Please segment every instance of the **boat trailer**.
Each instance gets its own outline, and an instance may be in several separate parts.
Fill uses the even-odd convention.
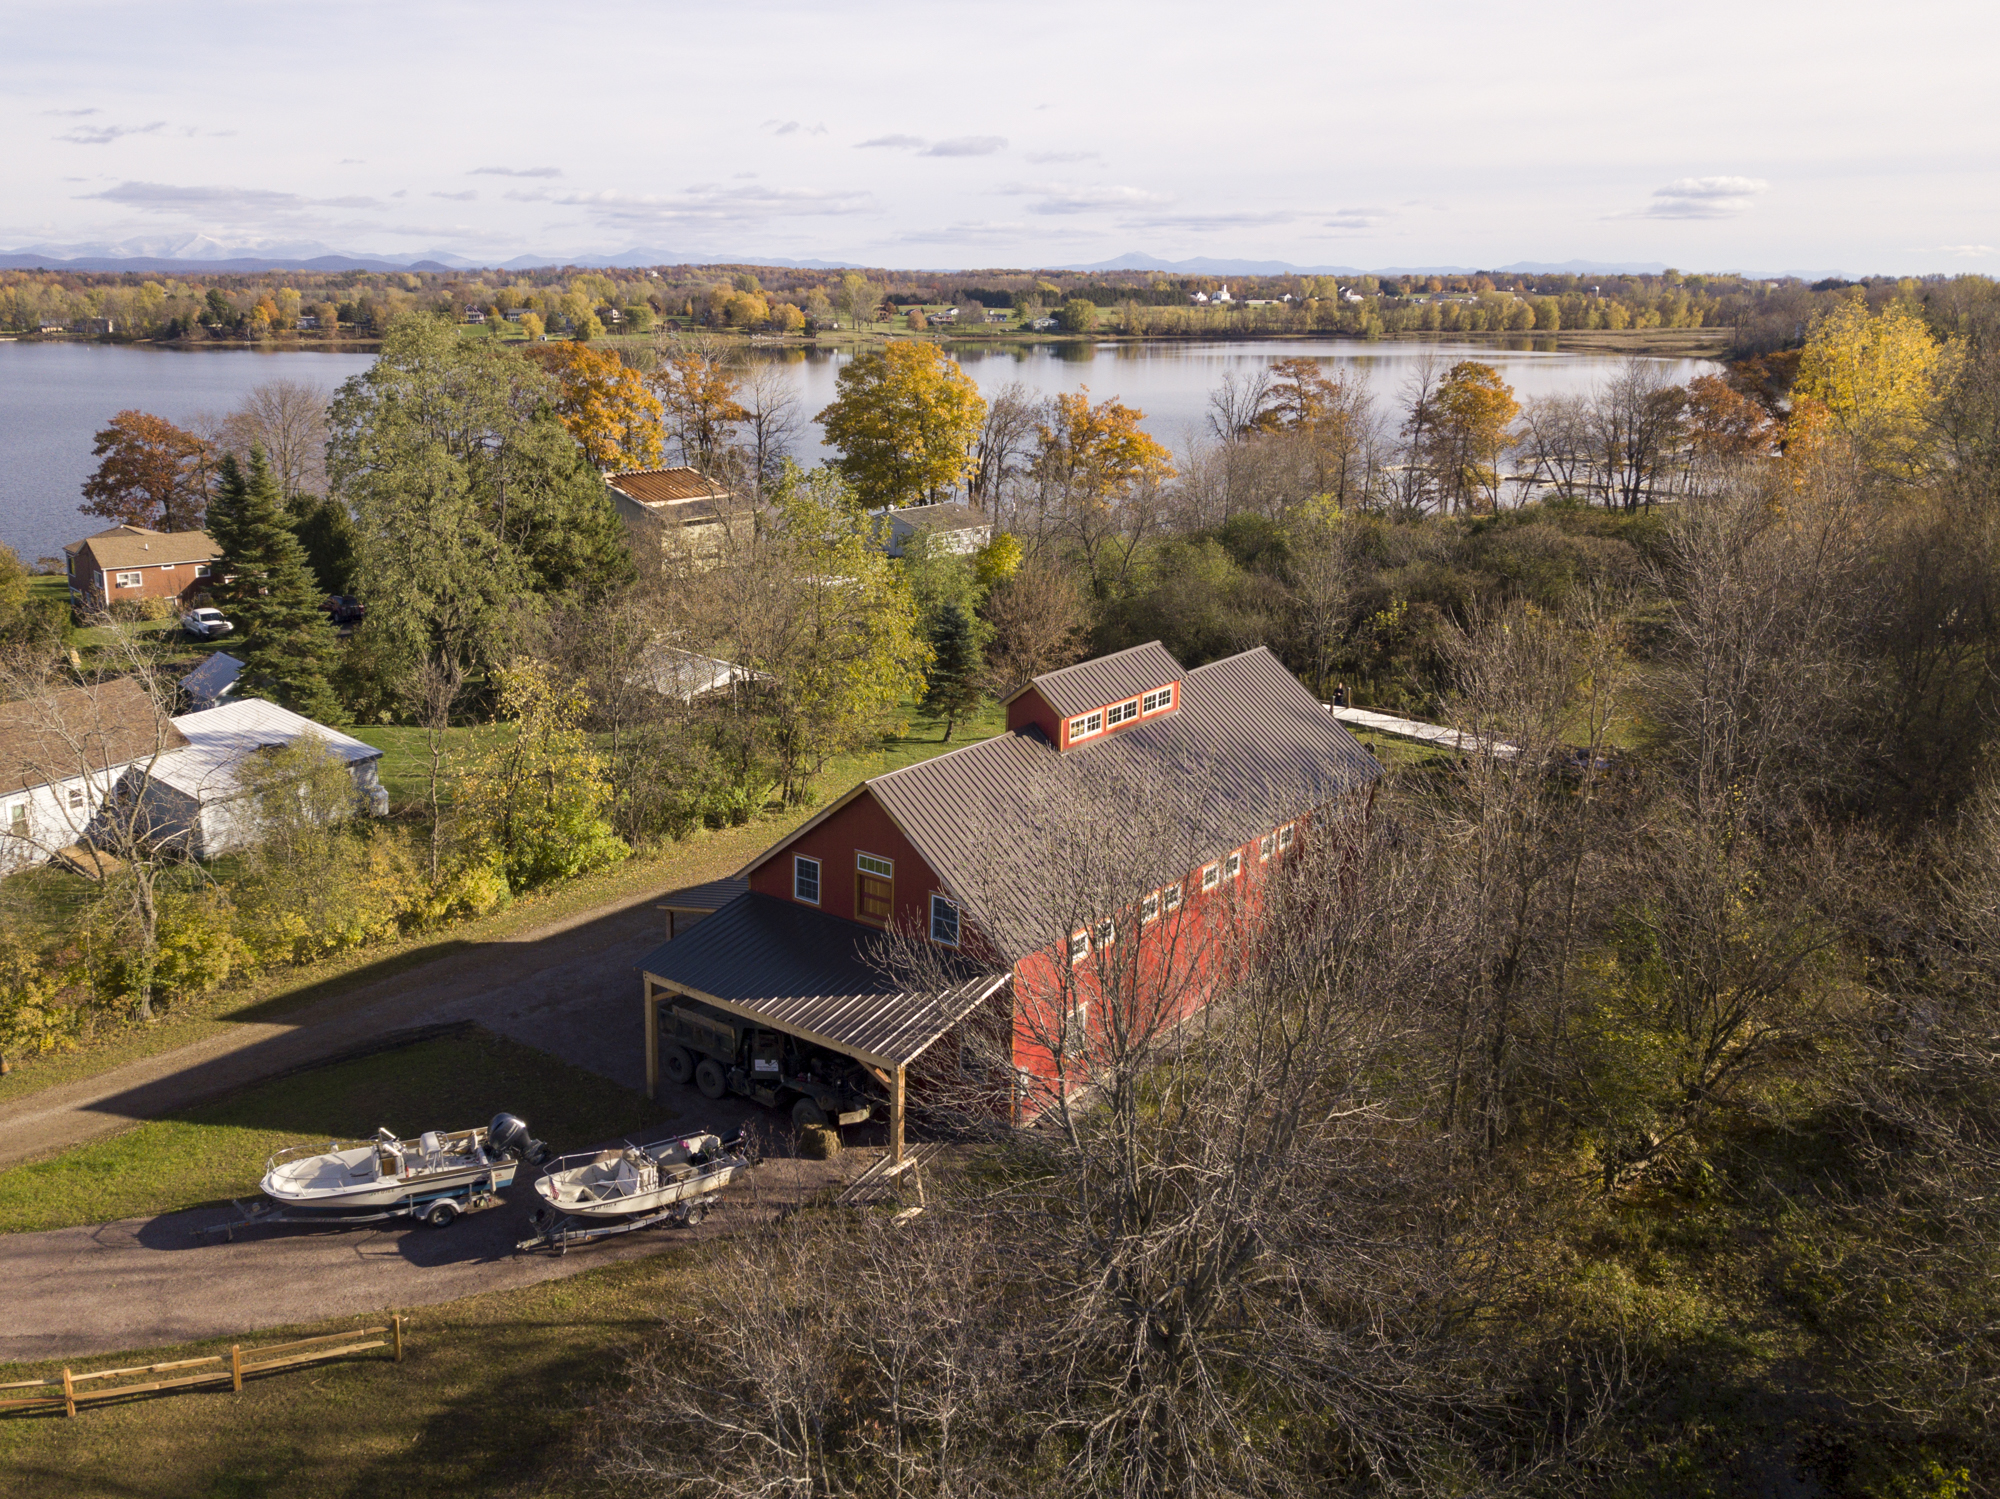
[[[539,1207],[531,1217],[530,1226],[536,1230],[535,1236],[516,1242],[517,1251],[525,1252],[547,1248],[562,1256],[567,1248],[653,1227],[691,1227],[701,1222],[720,1197],[719,1190],[700,1196],[679,1199],[660,1212],[635,1218],[610,1221],[569,1215],[563,1216],[546,1207]]]
[[[408,1218],[436,1228],[447,1227],[463,1214],[494,1206],[502,1200],[489,1175],[460,1186],[427,1192],[415,1192],[382,1209],[353,1215],[291,1210],[267,1199],[247,1203],[232,1199],[235,1216],[223,1222],[194,1229],[196,1236],[206,1240],[218,1234],[231,1243],[237,1230],[278,1225],[358,1226]]]

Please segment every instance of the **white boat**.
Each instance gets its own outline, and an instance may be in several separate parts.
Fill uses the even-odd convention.
[[[384,1127],[368,1142],[328,1141],[324,1149],[310,1144],[292,1147],[271,1156],[260,1187],[265,1197],[289,1215],[337,1217],[385,1216],[411,1212],[428,1217],[427,1209],[445,1201],[461,1206],[478,1205],[512,1183],[521,1161],[540,1161],[546,1148],[529,1137],[526,1125],[512,1114],[500,1114],[487,1127],[448,1132],[428,1131],[413,1140],[400,1139]],[[449,1221],[454,1212],[447,1208],[437,1221]]]
[[[658,1215],[682,1203],[694,1208],[697,1201],[721,1190],[754,1163],[747,1153],[706,1132],[647,1146],[630,1145],[569,1156],[553,1162],[533,1186],[546,1208],[536,1215],[538,1228],[549,1221],[552,1214],[572,1219],[601,1222]]]

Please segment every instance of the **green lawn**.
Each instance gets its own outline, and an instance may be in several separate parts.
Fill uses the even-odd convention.
[[[620,1390],[625,1360],[688,1303],[712,1251],[686,1247],[520,1289],[477,1296],[406,1313],[405,1361],[399,1366],[380,1352],[247,1380],[242,1394],[209,1390],[84,1408],[77,1417],[0,1417],[0,1488],[12,1499],[422,1499],[445,1495],[504,1494],[516,1499],[578,1495],[582,1444],[593,1433],[592,1405]],[[76,1362],[79,1370],[228,1354],[229,1339],[220,1339]],[[372,1315],[266,1330],[253,1340],[260,1345],[378,1323]],[[0,1382],[56,1376],[59,1365],[0,1365]]]
[[[335,1138],[363,1139],[382,1126],[407,1139],[427,1129],[458,1129],[484,1124],[502,1110],[518,1114],[560,1154],[669,1120],[674,1112],[558,1059],[491,1033],[471,1028],[268,1081],[196,1109],[168,1116],[46,1159],[0,1171],[0,1232],[28,1232],[161,1213],[255,1194],[267,1157],[285,1145]]]

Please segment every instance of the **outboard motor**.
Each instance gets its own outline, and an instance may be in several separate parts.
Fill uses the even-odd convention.
[[[547,1159],[548,1149],[544,1143],[531,1138],[526,1123],[513,1114],[504,1112],[494,1116],[487,1129],[487,1149],[491,1155],[510,1156],[526,1165],[537,1166]]]

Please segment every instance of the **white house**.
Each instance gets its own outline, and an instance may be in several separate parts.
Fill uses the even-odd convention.
[[[178,845],[193,858],[209,858],[246,846],[254,837],[254,811],[239,773],[258,752],[284,748],[308,736],[316,737],[347,764],[355,782],[358,809],[379,817],[388,813],[388,795],[379,778],[381,750],[271,703],[255,699],[242,699],[172,719],[172,727],[184,738],[185,746],[154,761],[147,776],[128,771],[126,781],[146,802],[154,838]]]
[[[40,861],[82,841],[112,788],[133,772],[181,751],[189,741],[161,714],[143,686],[128,678],[100,685],[61,689],[39,697],[0,705],[0,875]]]

